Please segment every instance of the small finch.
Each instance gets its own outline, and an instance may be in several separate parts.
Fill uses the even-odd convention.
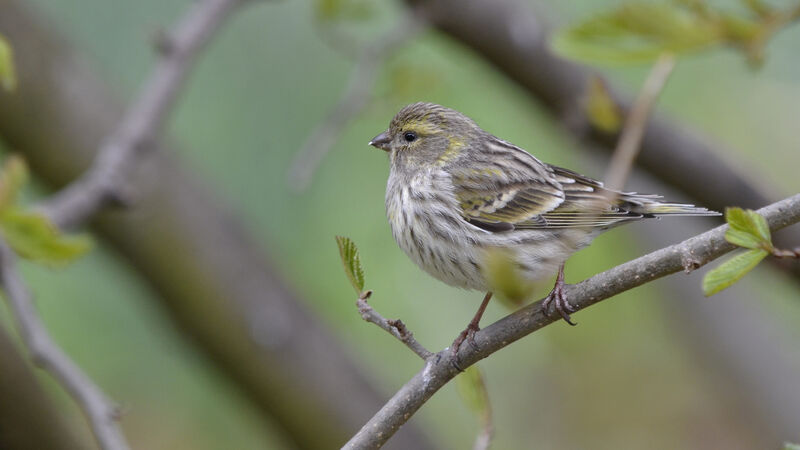
[[[492,295],[484,267],[487,251],[500,248],[507,253],[523,278],[533,281],[547,278],[558,273],[556,284],[542,305],[548,315],[556,310],[566,322],[574,325],[569,316],[574,310],[564,295],[563,263],[570,255],[589,244],[598,234],[615,226],[643,219],[669,215],[709,216],[718,213],[691,205],[662,202],[660,196],[617,192],[604,188],[602,183],[569,170],[543,163],[526,151],[483,130],[474,121],[457,111],[431,103],[415,103],[402,108],[391,121],[388,129],[371,140],[369,144],[388,152],[390,169],[385,198],[386,212],[394,239],[406,254],[427,273],[449,285],[487,292],[475,317],[454,342],[453,350],[479,329],[478,323]]]

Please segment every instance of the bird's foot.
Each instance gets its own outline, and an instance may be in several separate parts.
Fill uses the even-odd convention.
[[[468,343],[472,346],[476,348],[475,340],[474,342],[475,333],[480,330],[479,326],[476,324],[470,323],[457,337],[453,342],[451,346],[451,349],[454,355],[457,355],[461,345],[466,341]]]
[[[576,310],[568,301],[564,289],[565,285],[564,280],[564,267],[562,263],[559,269],[558,275],[554,287],[542,303],[542,308],[546,316],[550,316],[554,310],[558,312],[561,317],[568,323],[573,326],[578,324],[571,321],[570,314],[575,312]]]

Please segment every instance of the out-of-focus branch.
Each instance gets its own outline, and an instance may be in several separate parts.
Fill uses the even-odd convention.
[[[618,143],[612,155],[607,173],[604,179],[607,187],[613,190],[622,190],[637,156],[650,113],[656,102],[676,64],[675,56],[668,54],[662,54],[654,65],[626,119],[625,124],[620,134]]]
[[[327,449],[341,445],[384,402],[380,393],[336,338],[311,312],[282,278],[260,242],[248,233],[235,216],[210,193],[206,185],[190,174],[178,163],[162,140],[153,141],[154,150],[141,162],[147,166],[132,175],[129,184],[137,187],[136,208],[103,212],[92,223],[108,243],[140,273],[160,296],[155,297],[181,329],[241,393],[243,397],[269,416],[271,424],[298,448]],[[95,151],[122,119],[122,109],[88,65],[68,47],[67,40],[53,32],[57,28],[31,13],[29,3],[16,0],[0,0],[0,32],[14,45],[20,84],[13,96],[0,93],[0,133],[7,144],[24,155],[37,177],[53,186],[62,186],[83,173],[94,159]],[[399,448],[429,449],[433,447],[418,427],[408,426],[392,442]]]
[[[611,152],[618,141],[617,137],[593,130],[581,105],[593,72],[581,66],[557,57],[550,51],[548,43],[549,29],[531,8],[530,2],[524,3],[518,0],[404,0],[405,4],[414,7],[425,3],[430,24],[471,49],[491,63],[566,123],[571,133],[591,144],[589,148]],[[647,123],[637,164],[656,177],[680,190],[703,206],[720,211],[731,205],[754,208],[768,204],[777,194],[773,192],[762,192],[745,176],[725,161],[722,156],[731,153],[697,133],[657,115]],[[628,101],[618,95],[613,96],[625,112],[630,109]],[[800,264],[796,263],[789,266],[796,280],[800,281]],[[800,241],[800,231],[791,235],[794,242]],[[535,3],[535,7],[544,8],[543,2]]]
[[[289,170],[288,177],[289,186],[296,191],[303,191],[310,185],[315,171],[324,157],[330,150],[346,127],[368,104],[373,86],[382,63],[398,48],[406,43],[426,27],[427,19],[421,8],[410,9],[398,22],[396,26],[361,51],[347,87],[339,101],[330,111],[324,120],[317,125],[306,142],[296,155]]]
[[[87,432],[86,439],[79,433],[80,429],[68,422],[39,383],[35,373],[4,329],[0,326],[0,403],[0,448],[11,449],[85,450],[93,447]]]
[[[160,53],[160,58],[136,100],[128,109],[120,123],[104,141],[90,170],[80,178],[52,197],[42,208],[44,213],[60,227],[73,227],[85,221],[109,202],[129,203],[131,187],[127,182],[127,176],[136,166],[141,153],[151,147],[153,140],[157,137],[174,105],[199,53],[233,10],[246,0],[203,0],[194,4],[172,29],[161,36],[157,47]]]
[[[37,313],[33,304],[33,300],[16,267],[16,256],[4,240],[0,239],[0,280],[21,336],[28,349],[35,364],[46,370],[59,381],[81,407],[91,423],[97,441],[104,450],[124,450],[129,448],[117,423],[118,411],[86,374],[54,343]]]
[[[345,445],[345,449],[366,449],[379,448],[437,391],[460,372],[459,367],[465,368],[529,334],[560,319],[556,316],[549,316],[541,307],[542,302],[538,301],[503,318],[476,333],[474,346],[462,346],[456,356],[446,349],[436,354],[427,361],[424,368],[400,389],[368,423]],[[577,311],[625,291],[662,277],[684,270],[688,272],[700,267],[733,249],[733,245],[727,242],[724,237],[728,225],[722,225],[702,234],[628,262],[594,276],[577,284],[567,286],[566,294]],[[800,221],[800,193],[757,211],[767,219],[770,229],[777,230]]]
[[[194,5],[171,32],[165,35],[160,47],[161,58],[137,100],[128,111],[119,125],[103,144],[91,169],[81,178],[55,195],[42,209],[58,227],[72,227],[88,219],[112,199],[119,200],[126,190],[126,173],[136,161],[137,154],[157,135],[174,103],[197,54],[240,0],[204,0]],[[106,450],[123,450],[129,448],[116,422],[118,414],[104,394],[52,340],[38,316],[29,293],[17,271],[13,251],[0,240],[0,278],[6,291],[22,336],[36,364],[48,371],[57,379],[79,404],[88,418],[100,447]]]
[[[365,291],[359,298],[357,302],[358,310],[362,318],[366,321],[376,325],[397,339],[423,360],[430,358],[434,354],[425,348],[413,337],[413,333],[409,331],[404,323],[400,320],[392,320],[386,319],[376,311],[368,304],[367,300],[371,295],[372,291]]]

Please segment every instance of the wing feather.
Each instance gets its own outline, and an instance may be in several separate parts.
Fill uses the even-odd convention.
[[[516,229],[579,228],[603,228],[627,221],[640,219],[646,215],[624,207],[641,201],[648,202],[656,201],[658,196],[640,196],[633,194],[620,194],[619,199],[612,205],[610,191],[604,188],[602,183],[569,170],[543,163],[522,149],[495,137],[469,168],[453,169],[453,180],[462,215],[467,221],[488,231],[501,232]]]

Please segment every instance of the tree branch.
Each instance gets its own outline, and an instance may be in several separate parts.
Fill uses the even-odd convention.
[[[368,304],[367,300],[371,295],[373,291],[365,291],[359,298],[356,303],[359,312],[363,320],[374,324],[387,332],[409,348],[423,360],[428,360],[433,354],[418,343],[406,326],[401,320],[388,320],[383,317]]]
[[[27,347],[35,364],[50,372],[64,387],[81,407],[91,424],[97,441],[104,450],[124,450],[129,448],[116,422],[119,414],[117,410],[86,374],[54,343],[37,314],[30,294],[16,268],[16,256],[4,240],[0,239],[0,280],[23,341]]]
[[[243,0],[204,0],[194,4],[169,33],[163,33],[157,47],[160,53],[160,58],[150,76],[144,84],[136,101],[130,106],[122,120],[102,145],[92,166],[84,175],[56,194],[41,209],[60,228],[71,228],[85,221],[109,203],[129,203],[131,186],[126,183],[129,174],[136,166],[136,161],[143,151],[148,149],[161,130],[193,66],[198,54],[228,16]]]
[[[475,346],[463,346],[456,356],[446,349],[429,358],[423,369],[401,388],[345,446],[346,449],[362,449],[379,448],[439,389],[456,376],[460,371],[453,362],[458,362],[458,366],[464,368],[469,366],[523,337],[558,320],[556,316],[548,316],[541,308],[541,300],[514,312],[475,334]],[[722,225],[678,244],[656,251],[596,275],[577,284],[567,286],[566,294],[575,308],[580,310],[620,293],[648,282],[682,270],[689,272],[702,266],[735,248],[723,238],[728,225]],[[791,197],[758,210],[766,219],[773,231],[800,221],[800,194]]]
[[[18,340],[13,338],[4,328],[0,326],[0,404],[0,448],[7,449],[85,450],[94,447],[91,440],[86,433],[82,434],[83,426],[65,415],[63,410],[53,400],[50,392],[44,389],[29,362],[27,355],[22,354]]]

